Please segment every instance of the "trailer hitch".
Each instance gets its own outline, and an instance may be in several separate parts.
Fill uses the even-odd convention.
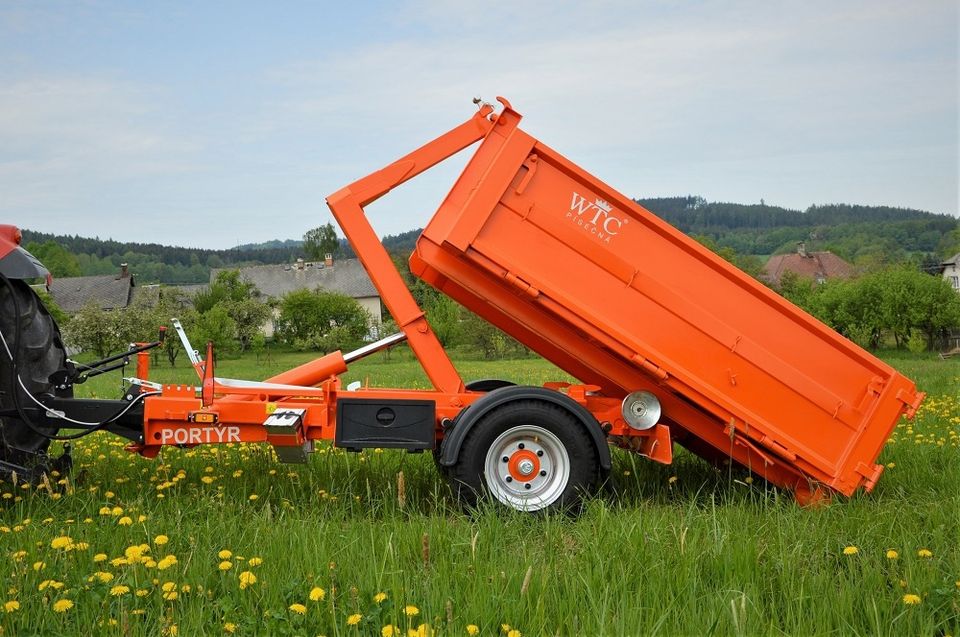
[[[65,369],[56,372],[50,376],[50,382],[60,390],[64,390],[74,385],[82,384],[90,378],[122,368],[129,364],[130,356],[158,347],[164,343],[166,334],[166,327],[162,325],[159,329],[158,339],[153,342],[137,345],[131,345],[129,349],[124,352],[114,355],[86,364],[68,360]],[[86,371],[80,371],[77,366],[81,367]]]

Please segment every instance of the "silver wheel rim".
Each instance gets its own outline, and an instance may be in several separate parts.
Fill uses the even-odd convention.
[[[487,452],[484,466],[487,488],[498,501],[519,511],[535,511],[548,507],[559,499],[567,486],[570,475],[570,460],[566,449],[557,436],[544,428],[532,425],[520,425],[507,430],[494,440]]]

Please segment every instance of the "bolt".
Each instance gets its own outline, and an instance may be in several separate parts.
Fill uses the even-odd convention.
[[[540,457],[542,457],[544,454],[543,450],[538,450],[537,452],[537,456]]]
[[[525,476],[531,474],[535,469],[534,463],[529,459],[523,459],[518,463],[517,468],[520,473]]]
[[[525,447],[524,443],[519,443],[518,445],[518,449],[524,449]]]
[[[513,481],[513,478],[510,476],[506,476],[505,480],[509,483]]]
[[[524,485],[525,489],[531,489],[531,484],[528,483]]]
[[[548,473],[544,470],[541,470],[539,475],[542,477],[545,477],[547,474]]]
[[[507,463],[509,460],[510,459],[506,456],[503,456],[502,458],[502,462]]]

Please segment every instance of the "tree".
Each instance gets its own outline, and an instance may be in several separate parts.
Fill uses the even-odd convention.
[[[368,333],[370,316],[355,299],[342,294],[317,289],[313,291],[307,290],[298,290],[285,295],[280,303],[280,311],[277,321],[276,338],[298,349],[330,349],[335,343],[337,348],[359,342]]]
[[[53,277],[59,278],[76,277],[81,276],[81,269],[77,257],[55,242],[51,240],[42,244],[33,242],[26,245],[25,249],[43,263]]]
[[[229,334],[222,335],[220,339],[207,339],[231,346],[239,346],[240,351],[245,351],[249,348],[253,338],[262,330],[263,325],[270,315],[271,311],[269,306],[258,299],[259,292],[253,282],[242,280],[237,269],[218,272],[216,279],[207,291],[201,291],[194,298],[194,308],[202,317],[215,309],[222,309],[230,319],[229,323],[222,321],[219,315],[208,320],[199,320],[206,330],[219,326],[232,329]]]
[[[104,311],[95,302],[91,301],[72,317],[64,330],[64,338],[68,344],[83,351],[89,351],[95,353],[97,357],[102,358],[127,347],[128,343],[123,332],[122,319],[119,310]]]
[[[316,261],[324,259],[326,254],[332,254],[336,253],[339,247],[339,239],[332,223],[328,222],[327,224],[307,231],[304,235],[303,240],[303,247],[308,259]]]

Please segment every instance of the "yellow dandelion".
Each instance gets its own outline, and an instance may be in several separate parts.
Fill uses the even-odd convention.
[[[51,541],[50,546],[55,549],[63,549],[72,544],[73,540],[67,536],[62,536],[55,538]]]
[[[101,562],[105,561],[109,558],[106,554],[102,553],[99,553],[94,555],[93,560],[95,562]]]
[[[416,630],[408,630],[408,634],[412,637],[432,637],[433,631],[429,624],[423,623],[418,626]]]
[[[917,555],[922,558],[930,558],[934,555],[933,554],[929,549],[924,548],[919,550],[918,549]]]
[[[309,599],[314,602],[321,601],[325,599],[326,593],[324,589],[320,587],[315,587],[311,589],[309,595]]]
[[[893,549],[890,549],[886,551],[886,558],[890,560],[894,560],[898,559],[899,555],[897,551]]]
[[[233,555],[231,551],[224,549],[219,551],[217,555],[219,559],[223,560],[227,560],[231,558]]]
[[[410,617],[418,615],[420,611],[416,606],[408,605],[404,607],[404,612],[406,616]]]
[[[359,624],[362,618],[362,614],[352,614],[346,619],[347,624],[352,626]]]
[[[73,547],[77,550],[85,550],[89,548],[89,543],[85,542],[79,542],[73,545]]]
[[[248,565],[252,567],[258,566],[262,564],[263,563],[263,559],[259,557],[253,557],[248,560]]]
[[[848,546],[843,549],[843,554],[846,555],[854,555],[858,553],[859,549],[855,546]]]
[[[257,582],[257,578],[252,572],[248,571],[240,572],[239,579],[239,586],[241,590],[245,589],[253,585]]]
[[[173,555],[168,555],[163,558],[157,562],[157,569],[164,570],[176,564],[177,564],[177,558]]]
[[[114,585],[110,590],[110,595],[116,597],[124,595],[130,593],[130,589],[127,585]]]
[[[520,630],[516,629],[512,629],[507,633],[507,637],[522,637],[522,634]]]
[[[233,563],[227,560],[226,560],[219,562],[218,569],[221,571],[226,571],[232,568],[233,564]]]
[[[378,593],[374,595],[373,600],[376,604],[380,604],[382,602],[387,598],[387,594],[382,592],[378,592]]]
[[[122,516],[118,521],[118,525],[125,526],[129,526],[133,524],[133,520],[130,517],[126,516]]]
[[[174,590],[175,591],[170,591],[162,593],[163,600],[168,601],[175,601],[179,596],[178,592]]]
[[[223,630],[226,632],[231,634],[235,633],[237,627],[235,623],[229,622],[225,622],[223,625]]]
[[[15,600],[10,600],[4,603],[4,609],[6,613],[11,613],[16,611],[20,609],[20,605],[19,601]]]
[[[110,560],[111,566],[118,567],[124,565],[126,565],[130,562],[124,557],[118,557]]]
[[[397,637],[399,633],[397,627],[393,625],[387,624],[382,627],[380,633],[382,637]]]
[[[307,609],[305,605],[298,603],[293,603],[287,608],[291,611],[297,614],[301,615],[305,615]]]
[[[137,589],[135,592],[136,597],[145,597],[149,595],[149,590],[145,589]]]
[[[162,584],[161,589],[164,592],[168,592],[176,590],[176,582],[168,581]]]
[[[64,613],[74,607],[74,603],[69,599],[64,598],[56,601],[53,605],[53,611],[59,613]]]
[[[466,627],[466,631],[468,635],[473,636],[477,635],[478,634],[480,630],[478,626],[473,624],[471,624]]]
[[[94,573],[94,577],[104,584],[114,579],[114,575],[109,572],[99,571]]]
[[[158,545],[163,545],[168,544],[169,540],[168,536],[160,534],[154,538],[154,544],[160,546]]]
[[[916,605],[920,603],[921,599],[919,595],[913,594],[905,594],[902,599],[904,604],[909,605]]]
[[[258,495],[254,493],[249,495],[248,498],[250,501],[254,501],[258,499],[259,497]]]
[[[45,562],[41,561],[40,561],[33,563],[32,567],[34,571],[38,571],[43,570],[46,566]]]

